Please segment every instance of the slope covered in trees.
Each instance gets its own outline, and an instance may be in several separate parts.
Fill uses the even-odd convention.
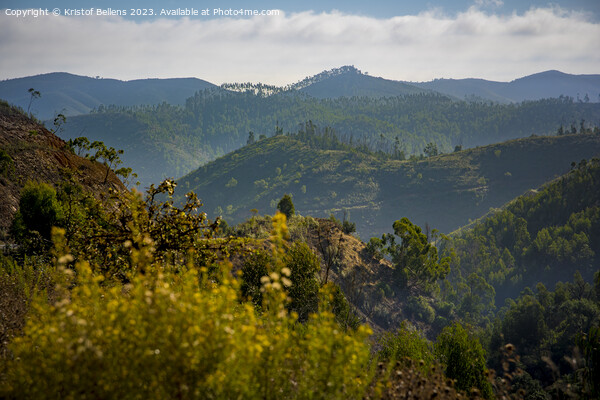
[[[295,132],[309,119],[316,125],[332,127],[342,136],[372,143],[377,150],[389,151],[397,140],[404,154],[421,154],[427,143],[434,142],[441,151],[449,152],[458,145],[467,148],[535,134],[542,135],[554,133],[562,126],[570,132],[573,128],[579,132],[582,121],[586,130],[600,121],[600,103],[579,103],[570,98],[551,99],[507,105],[458,101],[436,94],[418,94],[399,97],[369,98],[363,97],[323,99],[288,92],[265,97],[251,93],[233,93],[220,90],[207,90],[188,98],[184,107],[165,104],[149,107],[100,107],[92,114],[70,118],[60,135],[66,139],[84,135],[125,151],[124,162],[139,173],[141,182],[145,185],[163,178],[181,176],[206,162],[240,147],[246,143],[250,131],[257,139],[261,135],[270,136],[279,131]]]
[[[374,77],[364,74],[359,70],[350,66],[346,66],[309,77],[290,87],[316,98],[327,98],[350,97],[360,96],[361,97],[393,97],[410,94],[426,93],[430,90],[419,88],[403,82],[385,79],[380,77]]]
[[[548,137],[533,137],[416,160],[396,160],[394,156],[371,151],[367,148],[342,143],[329,129],[321,131],[313,125],[308,124],[295,135],[279,135],[261,140],[209,163],[181,179],[179,196],[188,190],[194,190],[201,198],[209,210],[232,222],[240,221],[250,216],[250,210],[257,209],[261,214],[274,212],[278,201],[286,192],[292,195],[296,211],[304,215],[327,216],[333,211],[340,219],[346,210],[364,239],[390,231],[391,222],[405,216],[423,227],[426,223],[444,232],[449,232],[484,214],[492,207],[498,207],[528,190],[533,189],[569,170],[572,161],[592,157],[600,151],[600,136],[592,134]]]
[[[538,191],[533,191],[512,201],[503,209],[452,235],[452,239],[448,246],[452,246],[457,256],[456,265],[450,278],[458,282],[474,273],[494,287],[498,304],[502,304],[506,297],[514,297],[526,286],[533,287],[539,282],[551,288],[557,281],[569,281],[577,271],[589,282],[600,266],[600,170],[599,159],[581,161],[566,175],[546,185]]]

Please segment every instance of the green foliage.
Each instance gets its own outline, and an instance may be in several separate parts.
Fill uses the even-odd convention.
[[[416,320],[424,322],[429,325],[433,323],[435,319],[435,311],[425,297],[419,296],[412,296],[408,299],[405,310],[408,315]]]
[[[282,272],[289,271],[289,276],[290,284],[288,290],[289,297],[291,298],[290,309],[298,313],[298,319],[301,321],[306,321],[311,313],[315,313],[318,309],[318,302],[319,284],[317,278],[320,268],[320,262],[318,256],[310,249],[306,243],[296,242],[291,246],[283,260],[287,270],[282,270]]]
[[[591,155],[600,148],[600,136],[535,137],[419,160],[400,162],[374,152],[366,152],[354,147],[347,149],[320,149],[316,143],[313,147],[290,134],[271,137],[206,164],[179,181],[185,192],[190,189],[203,194],[203,200],[210,210],[229,204],[233,204],[233,213],[228,218],[231,223],[240,223],[250,216],[249,210],[254,208],[263,213],[275,208],[284,193],[291,194],[297,212],[327,217],[333,210],[342,221],[339,211],[350,210],[360,236],[368,238],[389,230],[390,221],[398,220],[397,211],[401,205],[403,215],[422,226],[429,221],[442,231],[450,231],[487,212],[491,206],[497,207],[536,185],[540,185],[564,171],[574,156]],[[238,181],[235,197],[223,186],[233,177]],[[498,159],[492,154],[497,148],[502,148],[502,156]],[[512,175],[510,179],[501,174],[509,170]],[[529,157],[521,157],[522,152],[528,152]],[[277,168],[281,169],[280,176],[275,173]],[[180,198],[184,191],[177,193]]]
[[[552,287],[557,281],[570,279],[576,270],[580,270],[585,280],[591,280],[600,250],[600,197],[600,160],[593,159],[581,162],[565,176],[545,186],[538,192],[517,198],[501,211],[496,212],[453,237],[448,247],[452,246],[460,262],[450,275],[462,297],[469,293],[459,288],[460,284],[473,273],[496,288],[496,303],[502,304],[508,296],[517,296],[525,286],[533,286],[539,281]]]
[[[425,147],[423,151],[426,157],[431,157],[435,156],[439,154],[439,151],[437,146],[435,142],[429,142]]]
[[[295,213],[295,209],[292,200],[291,196],[289,194],[285,194],[280,200],[277,205],[277,210],[278,210],[285,215],[288,219],[292,217]]]
[[[575,345],[579,345],[584,357],[591,356],[593,361],[593,352],[589,353],[594,345],[586,350],[587,342],[581,342],[582,334],[592,332],[600,320],[600,303],[597,302],[594,288],[577,273],[571,283],[557,283],[553,291],[548,290],[542,283],[538,284],[535,291],[526,289],[518,299],[509,301],[506,308],[502,311],[504,316],[500,323],[500,329],[491,336],[495,347],[504,343],[515,345],[524,369],[545,388],[575,371],[577,377],[581,372],[585,376],[587,370],[581,368],[585,366],[577,360],[574,364],[571,360],[576,358],[579,351],[575,350]],[[547,366],[552,367],[552,373],[545,373]]]
[[[385,241],[381,239],[376,237],[372,237],[369,241],[366,246],[366,251],[371,255],[377,259],[379,259],[383,258],[383,253],[385,245]]]
[[[128,283],[106,282],[103,276],[95,273],[99,269],[85,261],[77,262],[74,270],[63,268],[73,257],[69,255],[58,257],[57,276],[61,289],[56,300],[49,303],[44,296],[34,296],[34,308],[22,335],[10,344],[11,357],[3,360],[5,366],[0,386],[0,395],[4,397],[35,398],[61,397],[140,398],[159,399],[176,397],[193,398],[362,398],[371,387],[369,360],[370,354],[366,339],[372,331],[363,326],[354,331],[341,330],[327,301],[319,313],[311,315],[305,324],[298,324],[295,313],[286,313],[287,296],[284,290],[286,270],[282,263],[286,258],[305,261],[307,254],[301,246],[295,250],[300,256],[284,254],[286,229],[283,219],[276,216],[271,241],[274,245],[272,260],[269,264],[270,275],[262,280],[263,312],[259,314],[252,304],[240,303],[239,282],[233,278],[227,265],[220,265],[210,273],[208,266],[176,268],[155,258],[156,246],[131,247],[130,270],[147,271],[142,274],[132,274]],[[323,299],[330,298],[325,289]],[[63,243],[58,235],[56,243]]]
[[[383,360],[396,360],[405,363],[407,358],[416,361],[422,360],[423,362],[420,366],[421,370],[426,371],[430,369],[434,361],[434,357],[432,344],[417,330],[409,326],[406,322],[402,322],[399,328],[393,332],[389,331],[384,334],[379,341],[381,348],[378,353],[378,357]]]
[[[435,352],[436,356],[445,367],[445,374],[450,378],[456,380],[456,386],[458,389],[470,391],[472,387],[479,390],[482,397],[489,399],[493,398],[492,388],[486,377],[487,372],[485,352],[477,338],[473,337],[460,323],[456,323],[451,326],[445,328],[436,339],[435,346]]]
[[[123,150],[116,150],[112,147],[107,147],[103,142],[99,141],[95,141],[90,144],[90,149],[96,152],[89,157],[93,161],[99,161],[103,163],[106,168],[106,172],[103,183],[107,182],[110,171],[116,168],[121,162],[120,155],[123,154]]]
[[[245,258],[242,268],[242,276],[241,293],[243,299],[250,299],[260,310],[263,304],[264,280],[270,277],[281,282],[289,299],[288,309],[297,313],[299,321],[308,321],[309,315],[318,311],[319,299],[319,284],[316,276],[320,270],[320,262],[315,253],[304,242],[296,242],[287,249],[281,261],[283,268],[279,271],[274,271],[268,268],[275,263],[274,257],[262,251],[258,251]]]
[[[457,299],[457,312],[464,321],[484,326],[490,321],[487,319],[495,310],[495,297],[496,293],[494,287],[483,278],[476,273],[472,273],[467,277],[466,281],[458,283],[456,286],[461,295]]]
[[[344,211],[344,215],[343,222],[341,227],[342,231],[346,234],[351,234],[355,232],[356,232],[356,223],[349,220],[349,211],[345,210]]]
[[[213,221],[209,220],[206,213],[200,211],[201,203],[193,193],[189,193],[184,204],[176,207],[172,196],[176,183],[167,179],[157,187],[151,185],[144,199],[139,192],[119,192],[109,191],[99,200],[82,191],[80,186],[72,182],[65,182],[60,186],[58,196],[53,190],[44,192],[53,200],[51,210],[60,210],[60,219],[52,218],[39,218],[35,221],[52,220],[46,224],[48,231],[53,224],[65,228],[65,243],[76,260],[86,260],[108,279],[129,280],[129,274],[138,272],[143,265],[132,261],[132,249],[152,248],[155,259],[163,261],[169,260],[172,266],[182,266],[192,261],[207,263],[222,256],[243,242],[236,243],[223,239],[212,241],[205,240],[215,235],[219,225],[220,217]],[[25,219],[17,218],[17,222]]]
[[[74,153],[81,156],[83,151],[89,151],[91,147],[90,148],[90,143],[88,137],[79,137],[72,139],[67,140],[67,147]],[[89,157],[89,153],[85,153],[84,157]]]
[[[144,185],[159,181],[164,176],[182,176],[209,161],[244,146],[248,140],[248,132],[296,132],[300,125],[304,131],[308,120],[316,126],[329,127],[339,133],[345,143],[365,145],[371,150],[397,160],[413,154],[421,153],[426,143],[435,142],[441,151],[449,151],[458,142],[466,148],[521,137],[528,137],[533,132],[544,134],[553,134],[559,124],[572,120],[599,121],[600,109],[597,103],[579,103],[570,98],[550,99],[506,105],[484,102],[457,101],[437,94],[419,94],[397,97],[375,98],[354,97],[350,98],[318,99],[301,94],[285,93],[263,96],[247,93],[233,93],[212,89],[199,92],[187,100],[185,105],[177,106],[164,103],[151,106],[102,106],[89,115],[73,117],[66,128],[65,138],[79,137],[82,128],[87,127],[86,134],[114,147],[125,148],[125,163],[141,174]],[[140,139],[124,143],[120,140],[124,134]]]
[[[56,134],[58,131],[62,131],[63,129],[63,125],[67,122],[66,117],[64,114],[60,113],[58,114],[57,114],[53,120],[54,130],[53,128],[52,133]]]
[[[112,147],[107,147],[102,141],[95,141],[91,143],[87,137],[78,137],[73,139],[69,139],[66,144],[67,148],[74,153],[81,155],[94,161],[101,161],[107,168],[103,183],[106,183],[111,170],[118,176],[120,176],[126,180],[131,176],[137,178],[137,173],[133,173],[131,168],[117,168],[122,162],[120,156],[125,152],[122,150],[116,150]],[[94,153],[87,153],[91,151]]]
[[[78,264],[76,285],[70,296],[51,306],[44,301],[37,301],[35,316],[26,327],[24,336],[15,340],[10,347],[17,361],[11,361],[7,375],[8,384],[3,390],[28,398],[99,396],[103,398],[168,398],[182,396],[188,398],[303,398],[317,395],[329,398],[361,397],[368,382],[364,377],[363,369],[369,357],[368,347],[363,342],[369,331],[364,327],[352,335],[338,330],[332,314],[324,312],[307,323],[303,329],[294,329],[293,318],[285,315],[258,317],[251,306],[239,305],[234,282],[223,279],[218,287],[203,280],[198,288],[197,271],[191,270],[181,275],[163,274],[138,276],[127,286],[103,287],[85,264]]]
[[[533,349],[537,348],[547,335],[547,328],[544,316],[544,309],[540,303],[531,295],[527,295],[518,299],[518,302],[511,307],[504,317],[502,323],[502,329],[506,342],[514,344],[522,355],[531,353]]]
[[[583,369],[583,380],[585,393],[590,399],[600,397],[600,327],[594,325],[586,334],[580,334],[577,340],[577,344],[581,350],[585,361],[585,365]]]
[[[56,190],[49,185],[44,183],[28,182],[22,190],[19,202],[19,210],[15,217],[12,228],[13,236],[19,240],[23,240],[32,234],[39,234],[43,240],[49,241],[52,226],[58,225],[61,221],[63,217],[63,210],[57,198]]]
[[[356,232],[356,223],[348,221],[349,220],[344,220],[342,224],[342,231],[346,234],[352,234],[352,233]]]
[[[261,290],[262,286],[261,278],[268,276],[269,272],[268,267],[272,260],[270,256],[265,251],[256,251],[245,258],[241,269],[242,275],[242,281],[240,289],[242,299],[246,301],[250,301],[258,308],[262,307],[263,299]]]
[[[331,282],[324,285],[326,289],[323,291],[330,295],[330,301],[331,311],[335,314],[336,320],[342,328],[356,330],[361,326],[361,319],[357,314],[355,308],[350,305],[339,286]]]
[[[26,257],[18,262],[7,256],[0,254],[0,360],[11,356],[6,347],[14,338],[20,336],[25,325],[32,301],[37,296],[46,296],[49,301],[55,300],[55,285],[53,269],[48,267],[39,257]],[[0,375],[2,375],[2,362],[0,361]]]
[[[0,149],[0,175],[2,175],[6,176],[13,172],[14,170],[14,164],[13,160],[10,156],[4,149]]]
[[[413,224],[408,218],[405,217],[393,223],[394,233],[401,240],[399,244],[395,243],[395,238],[389,234],[385,239],[389,242],[387,252],[391,255],[395,268],[397,281],[401,287],[405,287],[418,292],[427,293],[431,291],[437,280],[442,279],[448,274],[450,258],[446,257],[439,259],[437,249],[430,241],[428,237],[421,230],[421,228]]]
[[[31,106],[35,98],[36,99],[37,99],[41,97],[41,93],[33,88],[31,88],[27,91],[30,95],[30,100],[28,105],[27,114],[31,114],[30,113]]]

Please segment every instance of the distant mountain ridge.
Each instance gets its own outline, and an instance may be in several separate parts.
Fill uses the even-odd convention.
[[[310,76],[296,83],[281,87],[269,86],[269,91],[265,90],[262,84],[227,84],[221,86],[229,91],[233,87],[238,91],[248,91],[253,88],[254,93],[273,94],[289,91],[297,91],[318,98],[331,98],[361,96],[366,97],[390,97],[435,92],[459,99],[487,100],[506,104],[525,101],[564,96],[587,102],[600,102],[600,74],[580,75],[569,74],[554,70],[550,70],[519,78],[509,82],[501,82],[475,78],[457,79],[437,79],[426,82],[416,82],[392,80],[368,75],[353,66],[342,66]]]
[[[32,87],[41,93],[42,97],[33,101],[31,110],[40,120],[50,120],[59,112],[69,116],[85,114],[102,104],[124,106],[149,105],[165,103],[180,105],[197,92],[209,88],[253,93],[258,95],[267,96],[284,92],[302,93],[316,98],[363,97],[389,97],[436,92],[459,99],[469,98],[505,103],[569,96],[582,101],[600,102],[600,74],[586,75],[575,75],[553,70],[530,75],[508,82],[499,82],[473,78],[463,79],[438,79],[427,82],[414,82],[393,80],[371,76],[352,66],[342,66],[310,76],[298,82],[283,86],[276,86],[259,83],[229,83],[219,86],[199,78],[143,79],[126,81],[80,76],[62,72],[58,72],[7,80],[0,82],[0,97],[27,110],[31,96],[27,91]]]
[[[56,72],[34,76],[8,80],[0,82],[0,98],[27,110],[31,97],[27,90],[33,88],[41,93],[41,98],[32,100],[31,111],[38,119],[45,120],[53,119],[56,114],[61,113],[67,116],[86,114],[101,105],[110,105],[131,106],[147,104],[151,105],[166,102],[172,104],[184,104],[185,100],[198,91],[216,87],[216,85],[197,78],[147,79],[124,81],[113,79],[95,78],[82,76],[61,72]]]
[[[550,70],[527,76],[508,82],[498,82],[479,79],[438,79],[428,82],[407,82],[417,87],[442,93],[463,99],[473,96],[488,100],[504,103],[517,102],[547,98],[554,98],[562,96],[568,96],[583,101],[600,102],[600,74],[586,75],[573,75],[554,70]]]
[[[227,83],[219,86],[223,89],[231,91],[250,93],[261,96],[267,96],[282,93],[301,93],[320,99],[346,97],[392,97],[431,92],[430,90],[417,87],[403,82],[385,79],[380,77],[372,77],[352,66],[342,66],[307,77],[298,82],[284,86],[276,86],[259,83]]]

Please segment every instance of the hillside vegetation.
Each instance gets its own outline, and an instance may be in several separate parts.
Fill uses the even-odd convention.
[[[9,105],[5,101],[0,101],[0,196],[3,200],[0,204],[0,240],[5,238],[13,218],[17,211],[21,192],[28,182],[43,182],[58,186],[64,183],[74,182],[81,186],[84,191],[97,197],[111,189],[120,191],[125,189],[122,183],[112,171],[108,171],[106,166],[79,156],[69,149],[67,143],[39,123],[28,118],[23,111]]]
[[[568,171],[572,162],[592,157],[600,152],[600,136],[592,134],[526,138],[422,159],[402,161],[387,155],[344,145],[330,132],[321,132],[312,125],[308,125],[296,135],[281,135],[264,139],[218,159],[202,167],[181,179],[179,195],[188,190],[194,190],[201,198],[208,210],[232,222],[238,222],[250,216],[252,208],[261,213],[274,213],[276,202],[286,193],[291,194],[297,211],[303,215],[326,216],[333,212],[341,219],[345,210],[357,225],[360,237],[367,238],[391,231],[391,222],[405,216],[423,227],[427,224],[444,232],[449,232],[484,214],[492,207],[499,207],[515,197],[544,183]]]
[[[318,126],[333,128],[340,136],[370,143],[373,149],[390,152],[396,142],[405,155],[420,154],[428,143],[434,142],[440,151],[450,152],[458,145],[467,148],[523,137],[556,133],[560,126],[570,132],[574,129],[579,132],[582,122],[586,129],[600,121],[600,103],[579,103],[570,98],[549,99],[506,105],[478,102],[459,101],[434,93],[378,98],[360,97],[319,99],[297,93],[284,93],[268,96],[211,89],[197,93],[182,106],[164,104],[145,107],[101,106],[91,114],[69,118],[60,135],[66,139],[85,136],[125,150],[124,162],[139,173],[141,182],[146,186],[167,177],[178,177],[217,157],[237,149],[247,143],[250,131],[258,139],[261,135],[270,136],[279,132],[295,132],[309,120]]]
[[[498,370],[501,366],[499,347],[509,342],[515,346],[524,372],[513,384],[527,391],[529,398],[581,398],[577,393],[577,370],[582,366],[592,369],[578,372],[599,383],[597,362],[589,358],[600,343],[600,259],[600,160],[595,158],[574,163],[570,172],[534,191],[513,200],[503,208],[450,235],[450,240],[441,243],[443,249],[442,254],[451,258],[450,272],[440,291],[440,304],[447,304],[446,314],[479,327],[488,345],[488,365]],[[600,392],[597,385],[588,386],[593,392],[589,398],[597,397]]]
[[[494,286],[498,305],[507,297],[515,297],[527,286],[534,287],[538,282],[550,287],[559,281],[569,281],[577,271],[586,281],[590,281],[600,265],[600,161],[596,157],[590,161],[583,160],[564,176],[551,182],[540,189],[517,198],[504,207],[470,226],[454,233],[448,247],[453,247],[458,259],[453,275],[455,281],[474,273]]]
[[[351,222],[297,215],[296,199],[284,194],[274,205],[280,212],[272,217],[252,210],[252,217],[234,227],[213,214],[192,191],[183,196],[177,183],[168,179],[142,193],[108,185],[99,197],[85,189],[84,182],[100,177],[105,185],[120,171],[114,158],[103,166],[95,162],[119,153],[100,144],[79,140],[66,143],[43,131],[50,157],[44,158],[43,141],[32,147],[47,165],[81,177],[57,182],[51,173],[25,185],[17,194],[19,206],[0,258],[0,398],[28,398],[260,398],[395,399],[408,398],[597,398],[600,391],[597,376],[600,333],[600,274],[595,256],[598,248],[598,159],[573,163],[571,172],[448,238],[397,215],[387,221],[393,232],[365,243],[350,235],[356,226]],[[564,157],[597,150],[599,134],[585,134],[527,138],[475,149],[405,161],[397,146],[392,153],[371,149],[368,143],[340,139],[330,128],[320,131],[310,122],[299,133],[259,139],[186,178],[212,178],[206,188],[226,188],[219,201],[229,201],[242,189],[283,190],[292,177],[298,186],[306,176],[328,190],[351,186],[361,202],[371,193],[419,194],[418,203],[431,203],[430,214],[452,199],[451,191],[474,195],[472,209],[489,197],[507,195],[511,176],[523,184],[545,178],[529,170],[548,169]],[[37,124],[7,105],[2,113],[8,136],[20,138],[22,127]],[[0,172],[20,177],[32,167],[25,162],[14,162],[19,152],[2,152]],[[97,153],[66,164],[61,159],[90,151]],[[357,189],[360,180],[381,185]],[[498,310],[496,297],[510,296]],[[258,182],[251,179],[256,170],[264,175]],[[309,193],[310,187],[302,185],[299,192]],[[64,156],[53,142],[63,146]]]

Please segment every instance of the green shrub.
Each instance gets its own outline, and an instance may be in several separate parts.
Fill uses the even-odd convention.
[[[338,285],[330,282],[325,285],[328,286],[327,291],[330,295],[330,301],[332,310],[338,322],[343,328],[355,330],[361,326],[361,319],[345,297],[342,291]]]
[[[376,237],[372,237],[369,241],[366,246],[366,249],[367,253],[374,257],[374,258],[379,259],[383,258],[383,255],[384,243],[382,239]]]
[[[425,297],[419,296],[414,296],[409,298],[406,307],[406,311],[408,315],[417,320],[430,324],[435,320],[435,311],[429,303]]]
[[[63,211],[54,188],[45,183],[28,182],[22,190],[19,205],[19,210],[15,216],[11,230],[14,237],[18,240],[24,240],[31,234],[37,233],[44,240],[49,241],[52,226],[58,225],[63,217]]]
[[[228,399],[235,398],[321,398],[336,399],[363,398],[371,383],[369,364],[370,351],[366,341],[371,329],[363,326],[354,331],[341,330],[328,304],[323,304],[323,311],[311,316],[305,324],[298,324],[294,314],[285,312],[286,296],[277,276],[272,275],[267,283],[263,278],[264,311],[259,315],[252,304],[239,302],[239,282],[232,278],[228,267],[220,267],[217,285],[205,267],[172,273],[152,262],[152,247],[131,255],[139,263],[148,263],[142,268],[148,273],[135,275],[127,285],[112,281],[109,285],[85,262],[78,262],[75,275],[67,269],[64,273],[73,289],[53,304],[38,295],[23,335],[10,344],[13,357],[6,362],[6,373],[0,387],[0,396],[15,398],[125,398],[129,399],[204,398]],[[269,269],[276,271],[282,268],[280,253],[277,249]],[[280,237],[283,229],[275,232]]]
[[[0,149],[0,176],[3,175],[7,175],[14,171],[14,163],[12,159],[8,153],[3,149]]]
[[[421,369],[425,371],[429,369],[433,363],[434,359],[432,345],[420,332],[415,329],[410,327],[406,322],[402,322],[399,328],[394,332],[388,332],[382,336],[379,342],[381,349],[378,353],[379,359],[384,360],[396,360],[402,362],[407,358],[415,361],[424,360]]]
[[[290,273],[289,275],[290,285],[288,289],[288,294],[291,299],[290,304],[290,309],[297,312],[300,321],[305,321],[311,313],[317,312],[319,303],[318,292],[319,294],[319,283],[317,279],[317,275],[320,270],[320,262],[318,256],[310,249],[306,243],[296,241],[288,251],[284,259],[285,266]]]
[[[349,220],[344,220],[342,226],[342,231],[346,234],[350,234],[356,232],[356,223],[348,221]]]
[[[37,258],[24,258],[21,262],[17,262],[11,258],[0,254],[0,357],[6,356],[6,346],[12,338],[21,334],[24,327],[31,300],[35,295],[43,295],[53,298],[54,289],[53,274],[51,269]]]
[[[278,203],[277,206],[277,210],[284,214],[288,220],[289,219],[295,214],[295,208],[290,195],[289,194],[285,194]]]
[[[244,262],[241,271],[242,271],[241,296],[244,301],[250,301],[257,307],[261,307],[263,299],[261,289],[262,287],[261,278],[268,275],[269,273],[268,267],[272,260],[270,256],[265,251],[257,251],[244,259]]]
[[[469,391],[473,388],[478,389],[484,398],[489,399],[493,397],[491,384],[487,379],[486,356],[479,340],[469,333],[458,322],[445,328],[438,336],[435,343],[435,354],[437,358],[445,367],[445,373],[447,377],[456,380],[456,388],[462,390]]]

